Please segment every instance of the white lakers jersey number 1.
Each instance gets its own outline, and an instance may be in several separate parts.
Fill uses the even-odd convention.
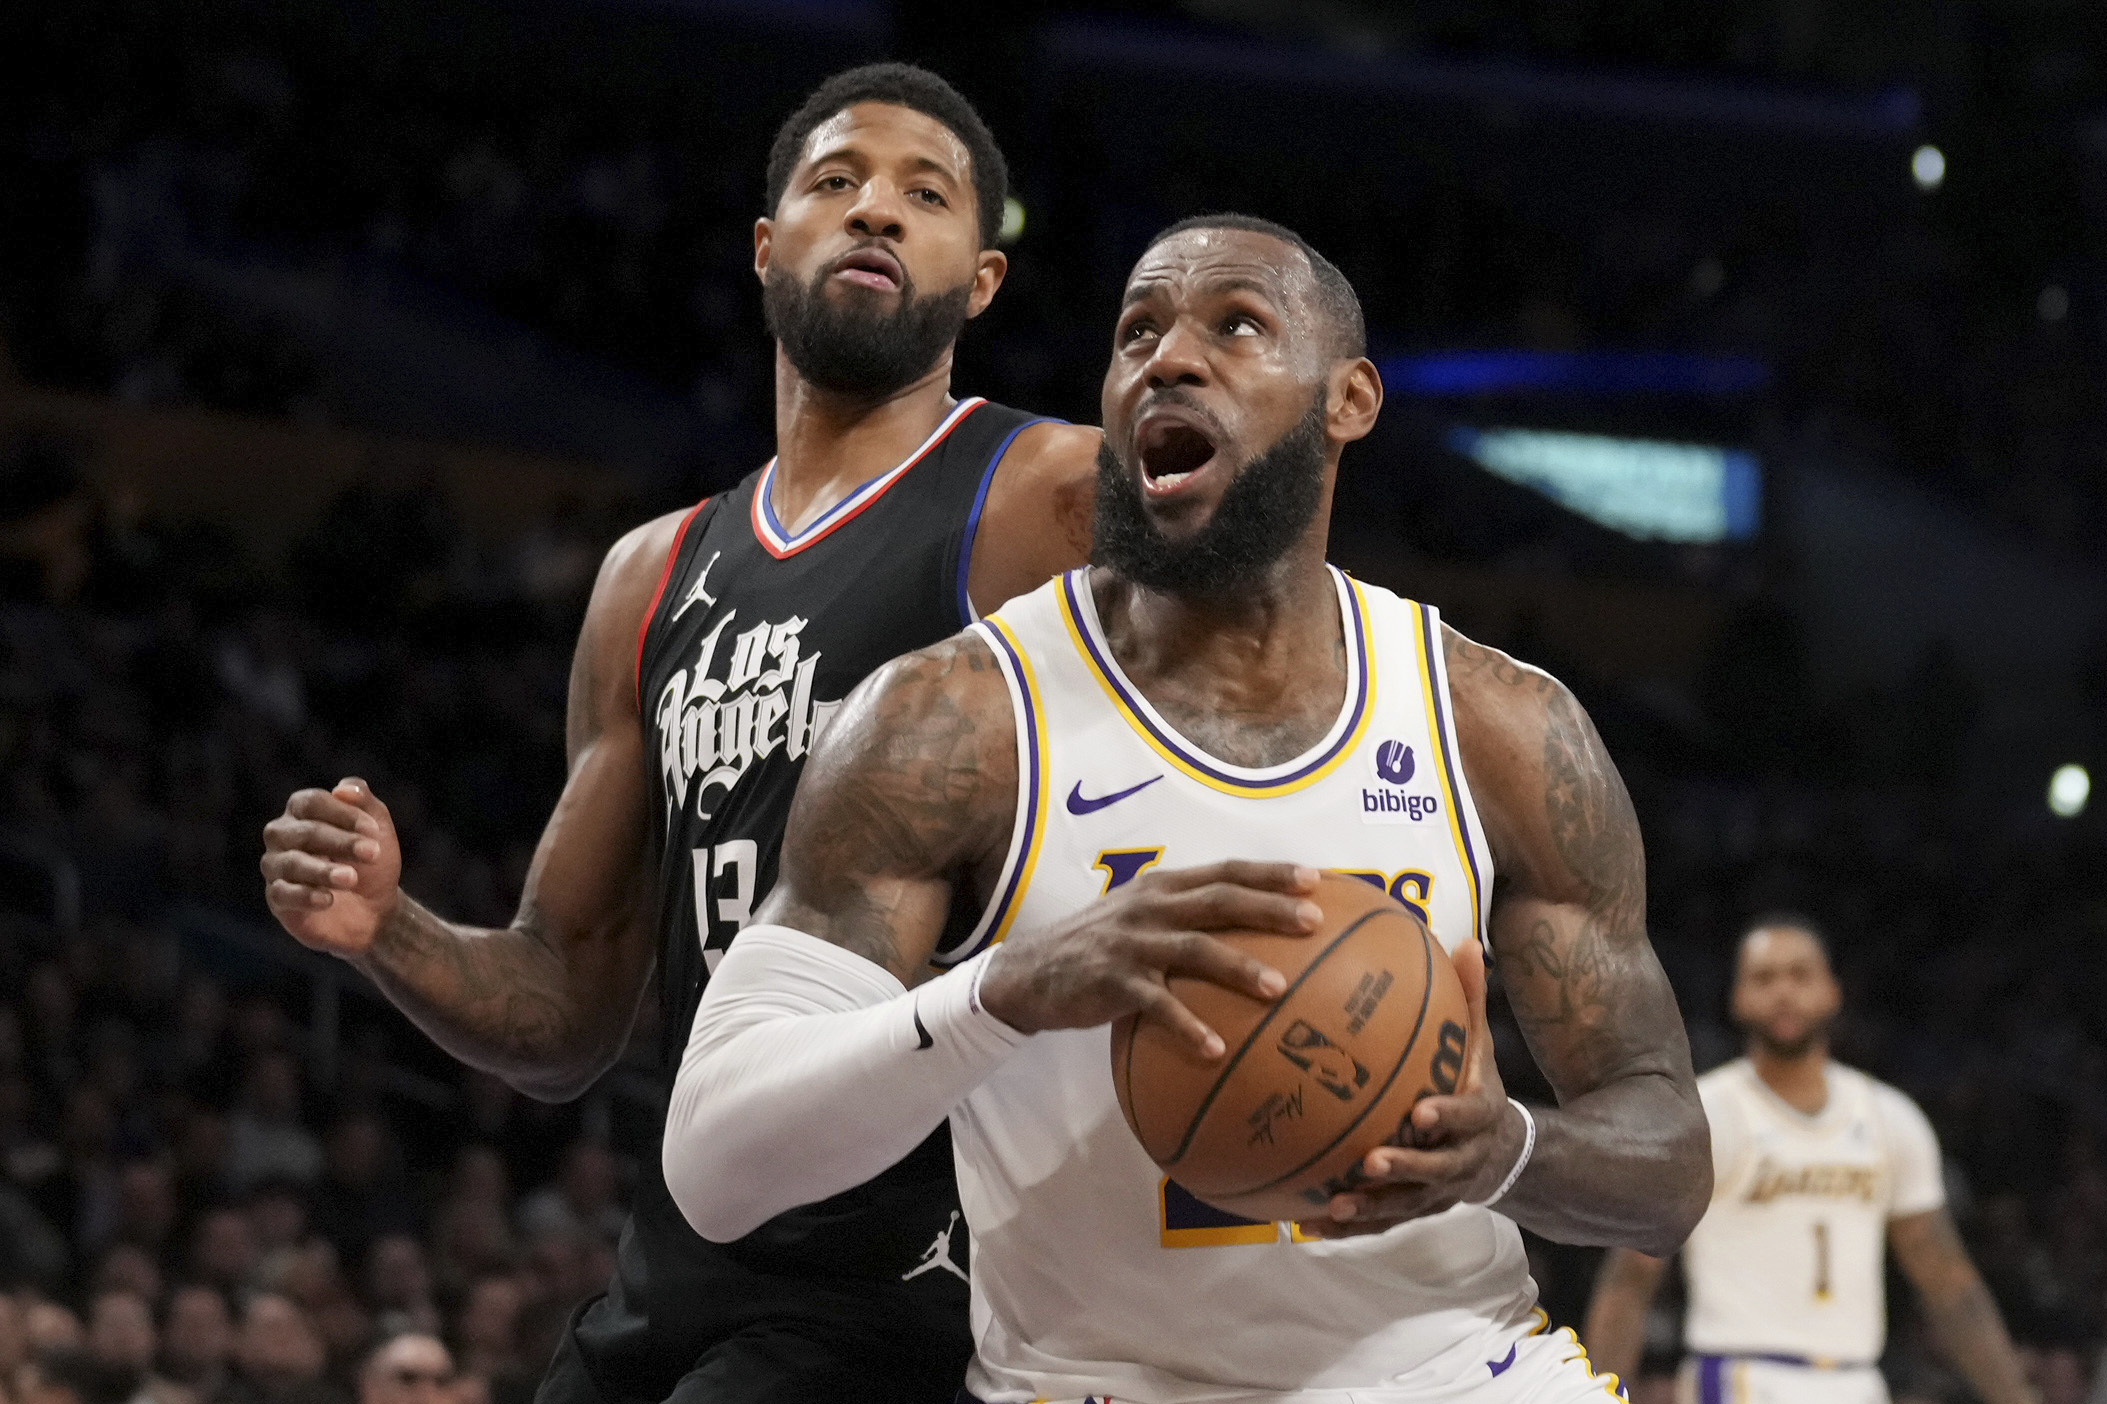
[[[1683,1251],[1689,1294],[1686,1346],[1702,1355],[1783,1355],[1829,1364],[1868,1365],[1881,1355],[1885,1336],[1884,1267],[1888,1221],[1938,1208],[1945,1203],[1936,1135],[1923,1114],[1902,1092],[1851,1068],[1829,1063],[1827,1104],[1815,1116],[1802,1113],[1769,1090],[1747,1059],[1737,1059],[1699,1078],[1699,1089],[1712,1129],[1716,1179],[1712,1204]]]
[[[1300,1241],[1290,1225],[1244,1221],[1201,1204],[1166,1180],[1130,1134],[1113,1097],[1107,1028],[1037,1035],[952,1115],[962,1194],[973,1237],[976,1360],[968,1385],[987,1401],[1108,1395],[1170,1401],[1222,1398],[1224,1390],[1405,1386],[1448,1379],[1476,1351],[1496,1360],[1531,1319],[1534,1292],[1515,1225],[1488,1210],[1465,1207],[1379,1235],[1335,1242]],[[979,926],[954,959],[1013,934],[1061,921],[1142,872],[1235,859],[1291,861],[1358,874],[1418,911],[1445,948],[1483,938],[1494,873],[1456,748],[1436,612],[1333,572],[1349,667],[1344,705],[1327,734],[1303,756],[1262,770],[1228,765],[1183,740],[1124,677],[1096,615],[1086,570],[1053,582],[978,625],[1010,683],[1020,748],[1019,801],[1008,862]]]

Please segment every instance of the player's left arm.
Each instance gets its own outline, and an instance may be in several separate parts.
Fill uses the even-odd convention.
[[[1596,731],[1571,693],[1550,676],[1444,630],[1451,696],[1464,766],[1499,874],[1491,914],[1492,943],[1511,1007],[1559,1102],[1555,1108],[1531,1108],[1538,1135],[1524,1170],[1499,1201],[1499,1211],[1547,1238],[1570,1243],[1626,1247],[1660,1258],[1675,1252],[1703,1214],[1713,1188],[1709,1137],[1678,1006],[1646,933],[1643,845],[1628,794]],[[1422,1098],[1412,1116],[1416,1146],[1371,1151],[1361,1169],[1376,1185],[1333,1200],[1333,1223],[1372,1228],[1494,1196],[1524,1154],[1527,1122],[1508,1102],[1493,1055],[1478,961],[1467,947],[1457,963],[1473,1010],[1471,1052],[1456,1094]]]
[[[2028,1383],[1994,1301],[1970,1259],[1948,1211],[1944,1207],[1891,1219],[1888,1228],[1889,1240],[1904,1271],[1917,1290],[1934,1336],[1951,1360],[1987,1404],[2039,1404]]]
[[[976,612],[985,617],[1010,600],[1087,561],[1092,540],[1098,450],[1103,434],[1095,427],[1046,422],[1024,428],[1005,453],[990,484],[969,563],[967,588]]]

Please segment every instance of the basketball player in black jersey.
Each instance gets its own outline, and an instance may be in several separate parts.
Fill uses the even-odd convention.
[[[621,1054],[655,964],[663,1010],[662,1071],[670,1084],[708,971],[772,887],[791,796],[805,757],[842,697],[889,658],[930,644],[1087,556],[1098,433],[950,394],[953,341],[998,291],[1007,262],[992,246],[1006,195],[1004,158],[974,110],[938,76],[902,65],[875,65],[830,78],[780,130],[769,163],[770,214],[755,224],[755,264],[777,348],[777,458],[729,492],[631,531],[606,556],[577,646],[569,693],[567,785],[545,829],[511,926],[487,931],[449,922],[398,889],[401,858],[386,806],[361,779],[297,793],[267,829],[263,870],[270,907],[295,938],[351,961],[448,1052],[543,1100],[578,1096]],[[964,1251],[947,1135],[941,1132],[879,1179],[719,1247],[697,1237],[670,1202],[652,1149],[609,1289],[579,1311],[541,1388],[541,1404],[894,1400],[949,1404],[969,1354]]]

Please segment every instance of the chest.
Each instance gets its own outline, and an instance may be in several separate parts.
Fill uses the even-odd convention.
[[[946,577],[948,542],[940,525],[877,505],[867,519],[783,558],[763,548],[736,499],[718,512],[669,577],[640,701],[665,798],[673,811],[707,815],[712,794],[728,790],[759,764],[801,762],[848,692],[884,662],[947,637],[958,625]]]
[[[1886,1202],[1891,1177],[1884,1145],[1871,1115],[1862,1109],[1800,1123],[1766,1107],[1752,1110],[1749,1148],[1730,1192],[1733,1201],[1746,1207],[1797,1205],[1810,1208],[1877,1207]]]

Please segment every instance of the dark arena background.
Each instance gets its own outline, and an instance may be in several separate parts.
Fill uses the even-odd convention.
[[[562,775],[566,667],[600,553],[628,526],[737,481],[771,453],[772,361],[749,259],[769,136],[806,90],[838,67],[893,56],[934,66],[981,106],[1014,165],[1006,290],[963,342],[955,387],[1093,424],[1118,288],[1146,236],[1177,216],[1229,207],[1287,221],[1358,285],[1389,397],[1377,436],[1345,456],[1334,557],[1574,686],[1630,784],[1647,840],[1651,931],[1706,1069],[1739,1050],[1723,1001],[1739,921],[1781,907],[1825,923],[1848,995],[1838,1054],[1911,1093],[1940,1131],[1953,1210],[2047,1404],[2107,1401],[2107,807],[2087,794],[2107,750],[2107,12],[2069,0],[1481,0],[953,5],[827,0],[22,0],[0,11],[0,1286],[0,1388],[29,1350],[123,1338],[129,1292],[200,1384],[181,1404],[323,1404],[349,1398],[348,1362],[389,1322],[440,1329],[461,1357],[470,1404],[524,1404],[573,1304],[604,1284],[638,1154],[654,1154],[663,1103],[634,1064],[571,1104],[542,1106],[448,1060],[347,967],[286,938],[262,906],[258,834],[293,789],[362,773],[393,803],[412,891],[451,917],[503,925]],[[1885,1372],[1908,1404],[1973,1398],[1938,1358],[1898,1277]],[[1598,1255],[1531,1242],[1552,1320],[1578,1325]],[[305,1322],[243,1308],[229,1343],[167,1299],[186,1281],[268,1296]],[[1665,1399],[1679,1316],[1663,1297],[1636,1398]],[[1511,1091],[1548,1100],[1509,1021],[1500,1037]]]

